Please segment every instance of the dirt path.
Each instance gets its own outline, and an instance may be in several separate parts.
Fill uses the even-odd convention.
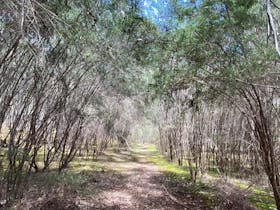
[[[133,155],[128,152],[122,151],[117,155],[110,158],[112,159],[107,161],[104,165],[116,171],[110,173],[108,172],[101,172],[95,175],[90,186],[98,190],[98,192],[90,198],[85,198],[80,200],[78,205],[83,209],[120,209],[124,210],[127,209],[131,210],[136,209],[150,209],[148,210],[157,209],[175,209],[173,210],[186,209],[194,210],[201,209],[206,209],[201,202],[197,200],[190,194],[180,195],[180,199],[176,197],[176,193],[169,192],[160,179],[163,175],[159,172],[158,167],[147,162],[147,155],[145,152],[145,147],[143,150]]]
[[[172,178],[167,178],[164,174],[160,172],[158,167],[148,161],[150,154],[144,145],[136,151],[128,151],[124,150],[114,151],[108,151],[97,161],[81,158],[76,160],[70,167],[60,174],[54,171],[42,173],[33,174],[29,189],[21,200],[16,201],[12,209],[45,210],[123,210],[185,210],[206,210],[211,208],[207,207],[198,199],[189,192],[184,184],[189,184]],[[218,201],[212,209],[219,210],[255,210],[247,200],[243,192],[228,183],[217,180],[216,184],[209,181],[209,183],[216,191],[218,197]]]

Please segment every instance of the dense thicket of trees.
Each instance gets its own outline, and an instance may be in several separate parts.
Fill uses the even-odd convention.
[[[54,167],[61,171],[78,155],[96,158],[114,139],[120,145],[129,145],[129,137],[138,138],[131,133],[144,121],[148,121],[152,131],[157,130],[158,143],[162,151],[180,165],[187,165],[193,181],[209,170],[215,170],[222,175],[251,175],[255,177],[266,175],[272,188],[278,209],[280,209],[279,138],[280,95],[278,23],[280,2],[271,0],[263,1],[227,0],[223,1],[209,0],[187,2],[171,1],[172,26],[177,25],[172,30],[164,31],[140,15],[138,1],[104,1],[82,0],[54,1],[32,0],[6,0],[0,6],[0,138],[0,165],[1,185],[5,186],[0,195],[8,200],[22,195],[26,178],[30,173],[47,170]]]
[[[106,2],[98,1],[39,1],[35,0],[19,1],[9,0],[2,3],[0,13],[1,22],[0,101],[1,160],[3,178],[1,186],[6,186],[1,195],[8,199],[22,195],[27,175],[34,171],[48,170],[54,162],[59,171],[63,170],[76,155],[86,151],[87,155],[95,157],[105,148],[111,138],[115,138],[124,143],[128,133],[126,125],[116,127],[116,123],[120,120],[118,108],[105,107],[112,101],[106,101],[107,95],[121,92],[128,81],[123,78],[132,78],[131,74],[126,74],[128,68],[135,68],[137,60],[129,54],[132,47],[137,54],[137,46],[134,46],[139,36],[144,36],[153,26],[137,15],[134,5],[125,1]]]
[[[179,165],[187,164],[191,174],[191,178],[195,181],[198,174],[214,168],[224,175],[235,173],[242,174],[242,172],[249,173],[256,177],[264,169],[273,190],[278,210],[280,208],[279,183],[279,95],[278,36],[277,32],[279,27],[276,23],[279,13],[276,1],[261,2],[257,1],[202,1],[199,7],[192,10],[179,7],[181,15],[185,13],[186,24],[166,37],[168,45],[163,46],[160,54],[167,62],[161,62],[155,74],[155,81],[152,89],[164,98],[163,107],[165,111],[165,122],[161,122],[161,146],[171,159],[177,159]]]

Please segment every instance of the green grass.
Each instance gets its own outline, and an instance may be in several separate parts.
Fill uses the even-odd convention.
[[[259,209],[262,210],[272,210],[277,209],[276,207],[274,198],[271,193],[267,190],[258,186],[252,186],[248,189],[249,184],[248,182],[237,179],[229,179],[230,182],[236,186],[242,189],[249,190],[250,194],[247,197],[250,202]]]
[[[247,197],[251,204],[257,207],[258,209],[263,210],[277,209],[275,203],[274,197],[270,191],[259,186],[251,186],[248,190],[248,186],[250,186],[250,182],[246,180],[237,178],[229,177],[228,176],[228,181],[235,186],[241,189],[249,191],[249,195]],[[207,173],[210,177],[214,179],[219,177],[218,173],[214,170],[212,170],[207,172]]]
[[[29,180],[32,185],[35,185],[43,187],[52,187],[56,185],[61,185],[65,184],[71,186],[79,186],[84,184],[88,182],[90,175],[90,174],[84,171],[83,171],[79,173],[75,173],[67,171],[59,173],[57,172],[48,172],[36,173],[31,175]]]
[[[70,163],[68,168],[67,169],[67,170],[72,172],[77,173],[85,171],[99,171],[103,170],[103,167],[101,163],[96,161],[94,161],[91,159],[88,160],[84,158],[79,157],[77,158],[76,158]]]
[[[181,167],[179,166],[174,162],[168,160],[160,154],[156,147],[153,145],[146,145],[145,148],[146,153],[147,151],[148,157],[148,161],[158,166],[160,171],[168,178],[174,180],[182,182],[185,182],[185,189],[187,192],[191,192],[194,196],[200,199],[208,206],[212,206],[218,201],[218,197],[216,195],[216,191],[210,186],[206,183],[198,182],[194,183],[190,181],[189,170],[185,167]],[[137,146],[136,146],[132,148],[134,149],[132,150],[137,151]]]
[[[169,174],[182,179],[186,179],[189,175],[188,171],[184,168],[182,167],[178,167],[176,163],[169,161],[166,159],[161,155],[160,154],[154,145],[147,145],[146,148],[146,150],[148,154],[148,161],[149,161],[157,165],[162,172]]]
[[[273,196],[271,195],[267,192],[262,189],[257,187],[253,187],[251,190],[251,194],[248,197],[248,198],[252,203],[253,204],[257,207],[262,210],[275,209],[275,210],[277,209],[275,203]]]
[[[207,206],[213,206],[218,200],[217,192],[215,191],[214,187],[209,184],[210,182],[205,180],[200,182],[194,183],[190,181],[190,175],[187,166],[181,167],[175,162],[170,161],[160,154],[155,145],[136,145],[132,145],[132,152],[119,153],[109,148],[102,157],[98,161],[88,160],[79,156],[70,163],[68,168],[60,173],[52,170],[45,172],[33,173],[30,178],[30,183],[36,186],[47,187],[51,187],[55,185],[63,184],[75,187],[76,186],[81,186],[88,183],[89,180],[92,175],[91,171],[118,171],[125,170],[124,166],[127,162],[136,161],[140,158],[143,153],[147,154],[147,160],[151,163],[157,165],[160,171],[164,174],[167,179],[175,181],[182,184],[187,192],[191,192],[198,198],[200,198]],[[248,190],[250,193],[246,196],[250,202],[259,209],[262,210],[276,209],[275,201],[271,193],[263,188],[253,185]],[[228,178],[230,183],[241,189],[247,190],[247,189],[251,182],[245,180],[231,177]],[[212,181],[219,179],[219,175],[216,170],[207,171],[207,176]],[[0,151],[0,156],[4,154],[4,151]],[[40,161],[43,157],[39,157]],[[87,194],[92,192],[84,192]],[[1,167],[0,169],[0,176],[1,174]]]
[[[154,145],[146,145],[145,150],[148,155],[148,160],[152,163],[158,166],[160,170],[169,178],[178,180],[189,181],[189,175],[188,168],[184,167],[179,167],[175,162],[171,162],[161,155],[157,149]],[[260,210],[265,210],[276,209],[274,198],[270,192],[260,187],[256,186],[252,186],[249,190],[250,193],[247,197],[250,202]],[[213,203],[218,202],[218,198],[217,198],[215,189],[206,183],[202,182],[195,183],[189,183],[186,190],[190,191],[197,197],[204,201],[205,204],[209,206],[213,205]],[[229,182],[241,189],[247,189],[250,183],[241,179],[229,178]],[[217,172],[213,170],[207,172],[208,176],[212,180],[216,180],[220,177]],[[134,145],[132,150],[136,151],[140,148],[138,145]]]
[[[72,162],[66,170],[64,170],[60,173],[59,173],[55,170],[48,171],[44,172],[35,173],[31,174],[30,178],[29,180],[31,184],[33,184],[41,186],[46,186],[51,187],[60,184],[65,184],[71,186],[79,186],[87,183],[91,176],[91,172],[94,171],[99,171],[103,170],[99,163],[91,160],[84,160],[80,158],[77,158]]]

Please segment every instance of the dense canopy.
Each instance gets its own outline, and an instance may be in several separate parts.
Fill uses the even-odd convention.
[[[219,178],[237,179],[239,191],[243,182],[249,183],[247,191],[252,185],[250,205],[261,209],[280,208],[280,72],[279,59],[280,55],[279,36],[280,0],[150,0],[0,0],[0,187],[0,208],[16,206],[32,186],[32,176],[39,173],[46,174],[54,170],[61,174],[70,169],[74,161],[91,158],[91,162],[103,160],[103,155],[112,148],[126,148],[131,151],[139,143],[154,144],[163,156],[157,155],[177,164],[177,169],[187,172],[189,183],[203,183],[211,188],[210,181]],[[273,198],[270,204],[264,205],[253,197],[261,194],[267,198]],[[221,202],[210,200],[208,208],[235,209],[228,207],[217,207]],[[185,181],[176,179],[177,186],[185,186]]]

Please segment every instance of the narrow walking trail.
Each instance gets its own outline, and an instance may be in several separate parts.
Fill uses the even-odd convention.
[[[93,196],[81,199],[78,204],[81,209],[120,209],[124,210],[143,209],[150,209],[148,210],[156,209],[161,210],[166,209],[175,209],[173,210],[186,209],[194,210],[203,209],[209,209],[204,206],[202,202],[196,199],[191,194],[179,192],[181,194],[177,197],[175,192],[169,192],[162,178],[164,175],[159,171],[158,167],[148,162],[147,154],[144,146],[141,150],[137,150],[137,153],[126,151],[121,151],[108,155],[103,161],[104,167],[112,171],[103,171],[93,174],[93,179],[90,184],[92,188],[98,189],[98,192]]]
[[[95,161],[82,157],[75,159],[67,169],[60,174],[53,171],[38,173],[33,174],[30,184],[30,188],[23,198],[17,201],[11,209],[46,210],[51,210],[55,209],[60,210],[206,210],[215,209],[220,210],[224,209],[229,210],[255,210],[256,208],[250,205],[243,191],[237,189],[233,186],[219,180],[217,180],[213,183],[209,182],[210,186],[215,189],[219,200],[211,199],[206,203],[213,206],[212,208],[208,207],[200,200],[191,193],[193,189],[189,187],[189,182],[175,179],[171,176],[164,174],[154,162],[155,154],[149,150],[149,145],[142,145],[133,150],[117,149],[109,149]],[[195,186],[194,190],[201,189],[201,193],[206,192],[202,190],[203,186],[197,187]]]

